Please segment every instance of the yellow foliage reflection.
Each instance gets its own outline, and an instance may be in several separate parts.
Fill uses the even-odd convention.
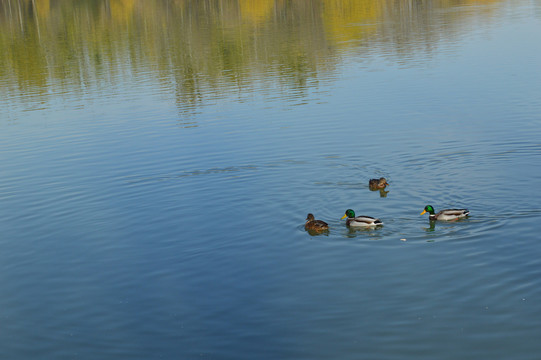
[[[323,16],[325,20],[326,31],[329,37],[343,44],[352,40],[361,40],[369,34],[374,33],[377,29],[377,23],[381,14],[381,10],[379,5],[380,1],[364,0],[323,0],[324,7],[323,10]]]
[[[50,0],[33,0],[36,8],[36,12],[39,17],[48,17],[50,10]]]
[[[198,103],[202,86],[220,93],[243,89],[255,80],[280,81],[279,89],[294,89],[296,93],[302,93],[325,73],[334,71],[340,58],[332,53],[354,49],[361,55],[371,49],[383,47],[394,50],[385,52],[404,60],[418,48],[431,49],[441,38],[465,31],[467,21],[490,21],[491,12],[503,4],[502,0],[402,0],[295,0],[163,0],[159,1],[131,0],[55,1],[45,0],[0,0],[0,76],[18,87],[18,91],[48,94],[50,86],[59,83],[80,86],[100,82],[101,78],[122,79],[119,75],[127,72],[154,71],[159,79],[172,79],[180,102]],[[3,95],[15,88],[11,85],[0,89]]]
[[[246,19],[250,20],[255,23],[260,23],[270,18],[273,12],[275,4],[275,0],[239,0],[239,10],[242,17]]]
[[[109,5],[110,9],[111,17],[120,22],[126,22],[133,16],[134,8],[135,4],[137,0],[109,0]]]

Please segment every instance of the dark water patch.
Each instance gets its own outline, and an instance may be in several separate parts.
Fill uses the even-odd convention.
[[[201,176],[212,175],[216,174],[221,175],[225,175],[229,176],[233,174],[246,172],[247,171],[254,171],[258,170],[258,167],[253,165],[247,165],[243,166],[233,166],[221,168],[214,168],[202,170],[185,171],[180,173],[176,174],[153,176],[138,176],[134,175],[122,178],[122,180],[127,182],[131,184],[138,184],[152,182],[170,181],[170,180],[186,178],[186,177]]]

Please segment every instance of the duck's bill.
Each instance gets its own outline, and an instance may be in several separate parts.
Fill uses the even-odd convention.
[[[347,214],[343,214],[345,215],[341,218],[341,220],[346,218],[347,216]]]
[[[422,210],[424,211],[420,213],[420,215],[424,215],[426,212],[426,210]]]

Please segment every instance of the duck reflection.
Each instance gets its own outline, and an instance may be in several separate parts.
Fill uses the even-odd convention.
[[[376,227],[348,227],[346,231],[342,234],[347,238],[352,239],[359,239],[372,241],[376,241],[384,239],[384,235],[381,231],[383,227],[381,226]]]
[[[426,227],[424,228],[426,232],[433,232],[435,231],[436,223],[438,221],[434,220],[430,220],[429,223],[429,227]]]
[[[371,191],[379,191],[380,197],[385,198],[383,197],[387,197],[387,195],[389,192],[388,190],[382,189],[371,189]]]

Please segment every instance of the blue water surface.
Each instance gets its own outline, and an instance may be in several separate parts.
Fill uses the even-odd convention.
[[[385,42],[341,48],[329,55],[336,64],[331,70],[323,68],[305,83],[287,88],[271,66],[235,89],[221,93],[209,87],[197,105],[179,103],[174,90],[154,72],[151,60],[146,72],[123,74],[79,91],[50,81],[47,98],[14,92],[0,100],[0,158],[2,165],[0,180],[0,349],[6,359],[460,359],[537,359],[541,351],[541,262],[539,236],[541,213],[541,50],[535,35],[541,32],[539,5],[531,1],[504,1],[492,11],[488,21],[472,20],[451,36],[432,41],[430,50],[415,36],[403,54]],[[431,224],[420,212],[428,203],[438,209],[466,206],[472,214],[467,220]],[[350,230],[340,218],[347,208],[382,219],[383,228]],[[314,237],[303,229],[304,219],[309,212],[330,224],[329,232]],[[388,193],[368,190],[369,178],[387,177]]]

